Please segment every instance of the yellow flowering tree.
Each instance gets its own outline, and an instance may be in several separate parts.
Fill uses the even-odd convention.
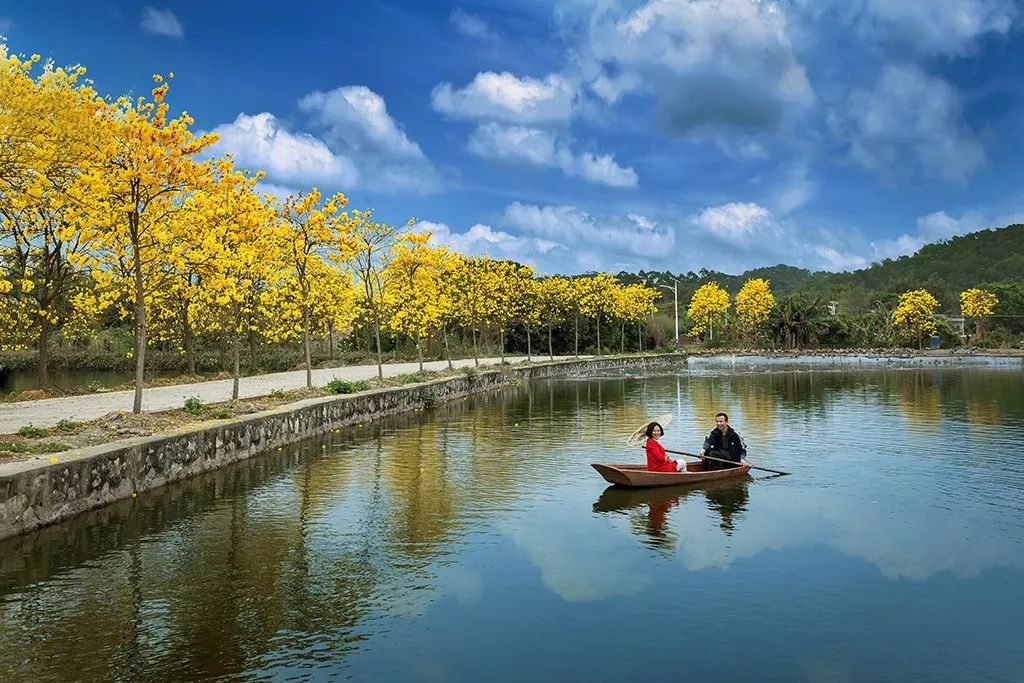
[[[458,313],[460,322],[471,331],[475,366],[479,364],[478,340],[480,329],[489,323],[489,315],[493,312],[492,299],[494,269],[493,262],[488,257],[458,255],[451,271],[449,283],[455,298],[453,304]]]
[[[564,277],[548,277],[537,281],[536,286],[537,307],[539,322],[547,328],[549,357],[553,360],[552,328],[563,322],[572,305],[571,299],[573,294],[572,281]]]
[[[598,273],[578,280],[578,285],[580,294],[579,305],[581,314],[596,320],[597,351],[598,355],[602,354],[600,331],[602,318],[612,312],[614,304],[614,292],[619,283],[614,277],[607,273]]]
[[[714,281],[703,285],[695,291],[688,308],[688,315],[694,322],[692,330],[695,334],[703,334],[706,330],[709,339],[713,339],[713,327],[714,321],[720,319],[726,312],[730,305],[729,294]]]
[[[922,338],[925,332],[930,333],[935,331],[934,311],[939,304],[932,294],[923,289],[908,291],[900,295],[899,301],[892,315],[893,322],[898,325],[906,325],[912,334],[917,337],[919,350],[922,346]]]
[[[325,276],[334,268],[338,268],[350,257],[355,248],[352,239],[352,223],[348,214],[342,211],[348,199],[340,192],[324,200],[318,188],[313,188],[308,194],[286,197],[278,212],[287,243],[286,251],[289,274],[284,282],[268,291],[269,300],[263,306],[276,312],[278,323],[273,331],[273,339],[282,340],[298,332],[302,337],[307,386],[312,387],[312,367],[310,341],[314,312],[317,302],[333,294],[338,282]]]
[[[461,312],[459,308],[460,292],[458,291],[456,278],[461,262],[461,255],[446,249],[438,249],[436,253],[438,260],[436,266],[437,272],[435,286],[436,297],[435,304],[437,311],[437,323],[443,336],[445,356],[450,370],[453,366],[451,356],[448,331],[452,326],[458,324],[461,318]]]
[[[185,283],[194,287],[195,293],[188,301],[190,317],[200,321],[203,329],[224,334],[230,339],[232,351],[232,399],[238,399],[240,372],[240,338],[243,333],[253,334],[256,327],[254,321],[266,286],[282,281],[292,263],[288,260],[289,234],[270,199],[259,195],[255,187],[262,174],[248,175],[235,169],[230,158],[223,158],[216,161],[215,179],[208,188],[195,192],[190,199],[190,219],[196,238],[189,260],[189,279]],[[190,280],[193,273],[198,275],[198,281]]]
[[[447,254],[447,248],[435,248],[428,245],[431,233],[407,232],[399,237],[389,263],[386,279],[388,285],[384,293],[384,320],[392,330],[415,339],[420,372],[423,372],[423,342],[441,328],[443,307],[440,294],[441,266]]]
[[[147,301],[181,266],[181,247],[187,240],[187,228],[175,219],[186,193],[208,184],[210,163],[198,161],[197,156],[218,138],[213,133],[195,137],[190,129],[194,121],[186,112],[170,119],[167,100],[168,84],[157,74],[151,102],[140,96],[135,101],[122,97],[107,107],[102,128],[106,134],[94,141],[102,158],[97,166],[80,174],[84,195],[90,197],[92,221],[81,224],[84,239],[91,244],[93,273],[114,298],[126,293],[134,328],[135,392],[133,410],[141,413],[148,326]]]
[[[52,330],[72,314],[72,305],[85,281],[78,273],[79,254],[86,248],[76,227],[80,221],[89,220],[78,181],[81,170],[100,161],[94,142],[98,138],[104,104],[84,78],[84,67],[58,68],[48,62],[34,78],[32,72],[39,59],[38,54],[24,60],[7,53],[7,47],[0,42],[0,271],[0,325],[0,347],[23,347],[34,342],[38,349],[38,380],[41,387],[48,386],[49,337]]]
[[[505,355],[505,330],[519,322],[526,324],[535,317],[530,308],[533,304],[531,287],[533,273],[532,268],[507,260],[488,260],[487,277],[489,307],[487,319],[498,328],[500,353],[503,362]]]
[[[640,284],[632,284],[618,290],[619,304],[619,313],[624,324],[628,323],[637,325],[638,345],[638,350],[643,352],[643,323],[656,310],[654,302],[658,295],[658,291]],[[623,345],[625,337],[625,332],[623,327]]]
[[[398,236],[398,229],[394,226],[373,219],[372,211],[354,210],[351,215],[352,266],[364,308],[372,321],[376,345],[378,377],[383,379],[382,362],[382,350],[380,333],[383,320],[382,308],[388,284],[388,268]]]
[[[979,340],[982,336],[984,319],[992,314],[995,307],[999,302],[995,294],[978,288],[971,288],[960,293],[961,310],[962,314],[976,319],[976,328],[975,335]]]
[[[756,335],[758,328],[766,322],[775,304],[775,300],[768,281],[762,278],[754,278],[747,281],[735,297],[735,311],[741,326],[747,331]]]
[[[513,321],[523,325],[527,338],[527,359],[532,362],[532,332],[534,327],[540,323],[540,314],[538,282],[533,276],[533,270],[529,266],[517,265],[512,281],[516,284],[511,297],[511,304],[513,312]]]

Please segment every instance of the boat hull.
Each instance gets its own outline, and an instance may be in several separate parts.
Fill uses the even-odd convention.
[[[600,473],[605,480],[612,484],[633,488],[672,486],[720,480],[746,476],[751,466],[747,465],[722,470],[704,471],[700,469],[702,463],[698,462],[687,463],[687,472],[649,472],[645,465],[629,464],[612,464],[592,463],[592,467]]]

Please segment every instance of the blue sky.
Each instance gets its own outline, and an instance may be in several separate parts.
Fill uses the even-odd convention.
[[[1024,221],[1024,160],[1019,152],[1024,125],[1024,11],[1014,0],[557,0],[472,2],[199,3],[21,3],[0,10],[0,28],[13,52],[39,53],[61,64],[84,63],[102,93],[148,92],[152,73],[175,72],[170,102],[195,116],[198,129],[221,133],[217,151],[233,153],[239,165],[266,170],[268,191],[343,190],[354,208],[374,208],[381,219],[401,225],[412,216],[440,242],[468,253],[514,258],[545,272],[716,269],[732,273],[779,262],[815,269],[846,270],[916,250],[923,244],[982,228]]]

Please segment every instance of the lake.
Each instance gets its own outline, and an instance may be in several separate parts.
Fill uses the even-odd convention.
[[[389,681],[734,680],[787,681],[1024,681],[1020,612],[1024,599],[1024,382],[1021,367],[836,370],[771,366],[686,367],[646,377],[591,377],[538,382],[339,432],[117,504],[0,545],[0,677],[15,680],[374,680]],[[643,451],[625,446],[627,435],[654,415],[671,414],[664,445],[697,451],[718,410],[728,411],[754,462],[794,473],[691,487],[632,492],[609,488],[588,463],[642,461]]]

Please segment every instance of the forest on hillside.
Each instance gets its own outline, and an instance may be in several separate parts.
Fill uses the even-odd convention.
[[[841,317],[864,317],[890,310],[901,293],[916,289],[927,289],[938,301],[938,312],[952,316],[960,315],[959,294],[968,288],[978,287],[994,293],[999,299],[988,326],[993,333],[992,342],[1006,343],[1024,331],[1024,224],[1014,224],[1004,228],[983,230],[924,246],[914,254],[881,261],[863,269],[837,273],[804,269],[782,264],[754,269],[736,275],[703,269],[683,274],[660,272],[619,273],[617,277],[625,283],[637,282],[659,287],[663,297],[659,305],[661,310],[673,305],[672,280],[678,281],[679,308],[684,311],[697,288],[714,281],[733,296],[751,278],[764,278],[770,282],[772,290],[781,302],[792,302],[820,311],[834,311]]]

